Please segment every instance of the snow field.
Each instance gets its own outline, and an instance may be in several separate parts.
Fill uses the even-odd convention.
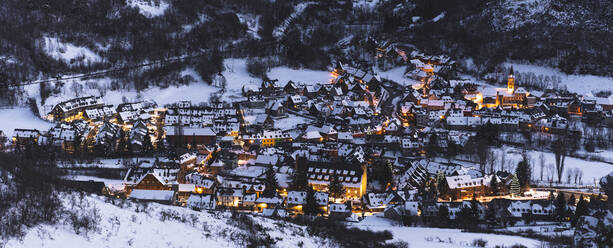
[[[8,240],[5,247],[90,247],[94,248],[117,247],[222,247],[241,247],[245,246],[240,238],[244,235],[263,235],[263,233],[252,233],[248,230],[243,230],[230,219],[231,213],[227,212],[199,212],[184,208],[150,203],[147,207],[127,201],[125,206],[121,207],[105,202],[103,197],[93,196],[87,196],[83,199],[99,210],[101,218],[97,230],[85,234],[77,235],[69,224],[60,223],[54,226],[46,225],[39,225],[30,229],[22,240]],[[306,247],[329,247],[333,245],[330,241],[308,235],[306,228],[281,221],[255,216],[253,216],[255,223],[262,225],[266,232],[273,240],[277,240],[276,247],[296,247],[301,243]],[[70,196],[61,197],[66,208],[70,209]],[[161,220],[163,215],[172,216],[165,220]]]
[[[390,220],[376,215],[367,217],[361,222],[351,224],[355,227],[375,231],[383,231],[387,230],[393,233],[394,241],[404,241],[408,243],[410,247],[446,248],[453,247],[472,247],[472,242],[477,239],[483,239],[487,241],[486,247],[504,246],[509,247],[515,244],[520,244],[529,247],[536,247],[540,241],[521,237],[506,235],[489,234],[462,232],[460,229],[450,229],[419,227],[408,227],[400,226],[392,220]]]

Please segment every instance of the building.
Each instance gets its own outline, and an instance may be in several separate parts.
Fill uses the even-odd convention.
[[[179,146],[189,145],[193,144],[200,145],[210,145],[215,143],[216,139],[216,135],[211,128],[207,127],[199,128],[186,128],[179,126],[166,126],[164,129],[166,138],[169,144],[173,144]]]
[[[56,105],[47,115],[49,119],[59,122],[62,121],[69,122],[75,119],[83,119],[85,110],[91,108],[100,108],[104,106],[104,104],[101,97],[91,96],[86,97],[76,98],[66,101],[62,102]]]

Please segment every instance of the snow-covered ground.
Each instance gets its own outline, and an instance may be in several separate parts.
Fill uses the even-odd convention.
[[[567,170],[577,168],[583,172],[582,181],[582,185],[593,185],[598,182],[603,175],[613,172],[613,164],[603,162],[582,160],[582,159],[571,157],[566,157],[564,173],[562,177],[563,181],[566,182]],[[532,172],[533,180],[539,180],[541,171],[540,164],[540,156],[541,154],[545,157],[544,178],[545,182],[547,178],[552,177],[557,180],[557,175],[554,168],[555,162],[555,156],[552,152],[529,151],[528,154],[530,160],[532,160]],[[503,148],[506,153],[504,157],[505,163],[505,167],[507,171],[513,171],[522,158],[521,150],[516,148],[506,147],[493,149],[496,155],[495,168],[500,170]]]
[[[295,69],[282,66],[271,68],[267,74],[270,79],[278,79],[281,86],[284,86],[287,82],[291,80],[297,83],[304,83],[310,85],[318,83],[327,83],[332,78],[331,73],[327,71],[323,71],[304,69]],[[224,62],[224,70],[221,74],[226,78],[227,84],[227,90],[241,90],[244,85],[252,84],[258,87],[260,86],[262,80],[248,74],[246,63],[246,59],[226,59]]]
[[[536,240],[521,237],[506,235],[487,234],[462,232],[460,229],[449,229],[418,227],[404,227],[391,220],[374,215],[365,217],[363,221],[351,224],[356,227],[376,231],[383,231],[387,230],[393,233],[394,241],[404,241],[408,243],[410,247],[446,248],[453,247],[472,247],[473,240],[482,239],[487,241],[486,247],[491,247],[500,246],[509,247],[516,244],[520,244],[529,247],[536,247],[540,242]]]
[[[546,76],[558,76],[561,80],[561,85],[559,86],[565,85],[569,91],[592,97],[594,92],[606,90],[613,90],[613,78],[609,77],[589,75],[569,75],[555,68],[544,66],[516,63],[505,63],[505,67],[513,66],[515,72],[532,72],[537,76],[541,75]]]
[[[240,22],[245,25],[247,26],[247,32],[252,38],[259,39],[261,38],[258,33],[258,32],[260,28],[260,16],[249,15],[245,14],[237,13],[237,17],[238,17]]]
[[[127,0],[126,3],[130,6],[138,9],[140,14],[148,18],[151,18],[163,15],[167,9],[168,9],[169,5],[166,1],[162,0]]]
[[[395,82],[400,84],[401,85],[406,86],[410,86],[412,85],[421,83],[421,82],[405,77],[405,73],[406,67],[404,66],[399,66],[401,67],[396,67],[388,70],[386,71],[381,71],[374,67],[375,73],[379,75],[381,79],[387,79]]]
[[[94,63],[102,61],[101,57],[89,49],[90,48],[76,46],[70,43],[65,43],[61,42],[58,38],[48,37],[44,37],[45,47],[44,45],[44,50],[48,55],[57,60],[60,60],[68,64],[72,64],[73,62]]]
[[[192,211],[186,208],[152,204],[145,208],[141,205],[137,205],[129,202],[122,208],[104,201],[104,197],[92,196],[87,196],[83,199],[87,202],[88,209],[98,208],[100,216],[99,230],[77,235],[69,224],[60,223],[56,225],[39,225],[29,229],[23,240],[8,240],[5,247],[105,247],[209,247],[246,247],[244,243],[248,236],[255,235],[262,237],[267,234],[273,239],[277,241],[275,245],[279,247],[297,247],[302,244],[306,247],[328,247],[332,245],[330,241],[310,236],[304,227],[291,224],[280,221],[254,216],[254,222],[262,226],[264,230],[256,233],[232,221],[230,212],[216,212],[212,213]],[[75,196],[68,195],[61,198],[67,208],[71,208],[70,199]],[[172,217],[162,220],[163,213]]]
[[[30,129],[47,130],[54,125],[52,123],[42,120],[34,115],[29,109],[25,108],[18,108],[4,109],[0,109],[0,129],[4,132],[7,137],[12,137],[15,128]]]
[[[286,18],[280,26],[276,27],[273,31],[273,37],[277,38],[281,38],[285,32],[286,29],[291,25],[295,18],[296,18],[301,15],[304,10],[310,5],[316,3],[314,2],[303,2],[298,4],[294,7],[294,11],[290,16]]]
[[[192,68],[185,68],[180,74],[184,76],[191,76],[195,81],[187,85],[172,85],[166,88],[152,87],[137,92],[131,83],[119,82],[114,83],[121,88],[112,91],[113,80],[107,77],[91,79],[79,79],[65,80],[64,84],[59,93],[50,95],[45,101],[44,105],[41,105],[39,84],[35,84],[24,86],[25,95],[23,99],[33,98],[37,100],[42,118],[57,104],[77,97],[102,95],[105,103],[115,105],[125,102],[131,102],[145,100],[152,100],[161,106],[183,100],[188,100],[196,103],[207,102],[212,94],[220,91],[220,89],[204,81],[198,73]],[[246,59],[225,59],[224,64],[224,70],[222,74],[226,81],[226,90],[221,99],[230,101],[240,96],[242,87],[249,84],[259,88],[262,79],[253,77],[247,72]],[[325,83],[331,79],[331,74],[326,71],[322,71],[303,69],[295,69],[282,66],[269,69],[268,76],[272,79],[278,79],[281,86],[285,85],[289,80],[306,84]]]
[[[278,79],[282,86],[286,84],[290,80],[296,82],[303,83],[308,85],[312,85],[318,83],[328,83],[332,77],[330,72],[326,71],[322,71],[305,69],[294,69],[282,66],[273,68],[267,74],[269,78],[274,79]]]
[[[384,0],[359,0],[355,1],[355,0],[353,2],[353,8],[357,8],[366,9],[372,10],[373,9],[384,2],[386,1]]]

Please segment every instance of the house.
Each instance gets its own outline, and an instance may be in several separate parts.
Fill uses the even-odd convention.
[[[306,200],[307,192],[305,191],[288,191],[286,201],[288,205],[289,206],[293,206],[306,204]]]
[[[217,205],[216,198],[215,196],[210,194],[203,195],[191,194],[187,200],[186,205],[189,209],[190,208],[198,210],[215,210],[215,209]]]
[[[132,151],[139,153],[141,152],[145,152],[146,149],[153,149],[151,142],[151,138],[149,136],[149,132],[145,122],[140,120],[135,123],[130,131],[130,143]]]
[[[213,194],[215,191],[215,187],[217,186],[217,182],[215,179],[207,177],[207,176],[199,174],[198,172],[193,172],[191,173],[190,173],[185,176],[185,180],[187,183],[194,184],[195,186],[195,192],[199,194]]]
[[[328,207],[329,199],[329,194],[326,192],[315,192],[314,196],[318,205],[323,208],[325,209]]]
[[[196,128],[185,128],[174,126],[165,126],[164,129],[167,140],[169,144],[175,144],[181,146],[190,144],[203,145],[210,145],[215,143],[216,139],[216,135],[210,127]]]
[[[319,162],[309,161],[309,166],[307,166],[307,172],[308,182],[316,191],[326,191],[331,181],[336,176],[345,190],[345,197],[351,199],[360,199],[366,192],[366,187],[367,179],[366,175],[367,171],[365,168],[351,168],[340,166],[339,164],[330,162]],[[299,165],[306,162],[302,159],[297,160]]]
[[[345,203],[336,203],[330,204],[329,208],[328,215],[330,219],[341,220],[343,220],[351,216],[352,212],[351,211],[351,205],[349,201]]]
[[[76,98],[56,104],[53,108],[47,115],[48,119],[60,122],[60,121],[69,122],[76,119],[82,119],[84,116],[84,111],[89,108],[97,108],[105,106],[101,97],[90,96],[84,97]]]
[[[484,195],[487,191],[487,186],[488,188],[491,181],[491,177],[481,177],[473,178],[469,175],[459,175],[457,176],[446,176],[445,178],[448,186],[450,190],[449,194],[452,198],[457,199],[469,199],[475,196],[479,197]]]
[[[221,188],[217,188],[217,201],[221,206],[228,207],[238,207],[244,195],[244,189],[240,188],[236,188],[220,187]]]
[[[279,196],[276,196],[272,197],[261,197],[257,198],[255,202],[257,211],[263,211],[264,209],[271,208],[282,207],[283,205],[284,199]]]
[[[171,188],[170,186],[165,183],[163,179],[159,177],[154,173],[148,173],[142,177],[135,185],[133,188],[135,189],[150,190],[170,190]]]
[[[84,117],[87,119],[93,120],[95,121],[100,120],[109,119],[113,118],[116,113],[115,108],[114,109],[112,105],[104,105],[106,106],[98,107],[90,107],[86,109],[85,108]]]
[[[17,145],[36,144],[37,144],[38,140],[38,139],[41,134],[38,130],[34,129],[15,129],[14,132],[12,139],[13,144]]]
[[[266,217],[277,218],[284,218],[288,216],[288,214],[286,210],[279,208],[266,208],[262,210],[262,215]]]

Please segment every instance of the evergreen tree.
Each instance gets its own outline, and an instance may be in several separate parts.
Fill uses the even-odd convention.
[[[459,146],[453,141],[449,141],[448,144],[447,151],[447,155],[448,159],[453,159],[457,154],[458,156],[459,150]]]
[[[530,224],[534,221],[534,217],[531,211],[528,211],[530,212],[524,213],[522,214],[522,218],[525,224],[529,225]]]
[[[576,199],[574,194],[571,194],[571,195],[568,201],[568,205],[571,206],[575,206],[576,202]]]
[[[443,227],[448,226],[450,221],[449,210],[447,206],[443,204],[443,205],[440,206],[438,210],[437,216],[439,224],[439,226]]]
[[[526,189],[530,184],[530,176],[531,176],[529,163],[528,162],[526,158],[524,156],[524,160],[518,163],[515,173],[519,181],[520,186],[522,189]]]
[[[153,150],[153,145],[151,141],[151,138],[148,132],[144,137],[143,147],[142,145],[141,153],[143,154],[150,155]],[[161,141],[160,143],[162,143]]]
[[[520,185],[519,180],[517,176],[518,175],[513,175],[513,177],[510,186],[510,192],[512,196],[517,196],[521,193],[520,190]]]
[[[393,175],[392,163],[386,162],[380,165],[382,166],[379,177],[381,185],[383,185],[385,188],[392,183]]]
[[[291,188],[295,189],[296,190],[306,190],[308,187],[308,180],[306,171],[302,168],[297,168],[299,169],[296,169],[292,176]]]
[[[500,192],[498,180],[496,175],[493,175],[491,180],[490,183],[490,188],[492,195],[498,195],[499,191]]]
[[[463,228],[468,228],[474,225],[475,221],[473,211],[470,207],[462,207],[456,216],[456,221],[459,226]]]
[[[270,165],[265,173],[265,189],[263,192],[263,196],[266,197],[275,197],[277,193],[278,185],[278,181],[276,175],[276,173],[271,165]]]
[[[306,188],[307,192],[306,202],[303,208],[303,211],[305,215],[317,215],[321,214],[321,212],[319,208],[319,206],[315,198],[315,192],[312,187],[308,187],[307,190]]]
[[[449,187],[446,178],[446,176],[441,172],[437,178],[438,184],[438,188],[437,186],[438,192],[441,198],[447,198],[449,195]],[[439,179],[440,177],[440,181]]]
[[[429,141],[425,149],[428,156],[436,156],[436,154],[438,151],[438,137],[435,133],[430,136]]]
[[[330,197],[335,198],[343,198],[345,195],[345,191],[337,175],[335,175],[331,180],[329,186],[329,191]]]
[[[479,221],[480,215],[479,211],[480,209],[480,202],[477,200],[475,195],[473,195],[473,197],[471,201],[471,218],[473,219],[472,223],[476,223]]]
[[[121,127],[119,130],[119,132],[118,151],[119,155],[123,157],[125,154],[126,156],[125,152],[127,149],[126,133],[125,132]]]
[[[574,226],[579,218],[579,217],[589,215],[589,209],[587,203],[584,199],[584,197],[580,197],[579,201],[577,204],[575,211],[574,216],[572,220],[572,225]]]
[[[600,184],[602,189],[607,196],[609,196],[607,200],[609,206],[613,206],[613,174],[610,174],[608,175],[602,179],[601,178]],[[599,195],[599,199],[602,199],[601,195],[600,197]]]
[[[559,193],[554,201],[555,209],[554,213],[554,217],[560,221],[563,221],[567,214],[567,203],[564,197],[563,193]]]

